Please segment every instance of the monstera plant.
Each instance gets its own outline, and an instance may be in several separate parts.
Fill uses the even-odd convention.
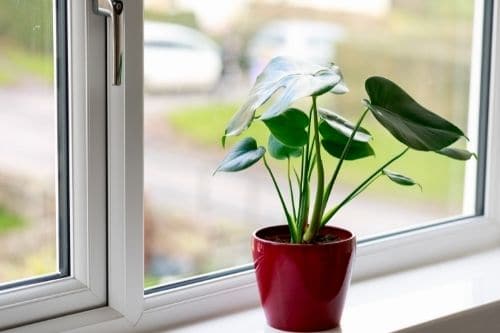
[[[366,79],[365,87],[368,98],[362,101],[364,108],[356,122],[351,122],[336,112],[322,107],[319,102],[320,96],[330,93],[341,95],[349,92],[337,65],[323,66],[304,62],[285,57],[277,57],[272,60],[258,77],[245,103],[229,122],[222,139],[223,146],[227,137],[240,135],[256,121],[263,122],[269,131],[268,142],[258,143],[251,137],[245,137],[234,145],[215,171],[233,172],[243,170],[261,161],[269,174],[282,207],[288,231],[278,228],[271,232],[258,231],[254,236],[253,249],[257,276],[265,280],[279,279],[286,282],[300,274],[294,270],[305,262],[306,275],[314,273],[313,263],[320,254],[307,260],[302,257],[291,264],[293,274],[287,271],[276,272],[287,264],[271,262],[266,269],[262,256],[274,251],[275,247],[265,248],[270,242],[286,243],[286,248],[304,252],[308,245],[332,243],[352,258],[354,238],[344,230],[328,232],[327,225],[339,210],[354,199],[380,177],[386,177],[400,185],[410,186],[418,184],[409,177],[388,169],[390,165],[404,156],[410,149],[440,154],[458,160],[469,160],[474,153],[450,146],[465,135],[458,127],[419,104],[398,85],[386,78],[376,76]],[[372,139],[370,132],[361,125],[368,114],[372,114],[376,120],[406,147],[376,169],[344,198],[331,207],[327,206],[344,161],[358,160],[374,155],[374,150],[370,143]],[[291,304],[297,303],[297,290],[290,291],[292,299],[284,302],[281,294],[278,301],[266,305],[270,288],[267,281],[259,281],[259,286],[268,321],[273,327],[296,330],[322,329],[337,326],[344,298],[336,303],[340,307],[335,318],[318,319],[320,311],[333,312],[324,307],[333,305],[302,305],[296,310]],[[268,162],[269,157],[287,162],[286,197]],[[350,259],[342,262],[326,281],[334,281],[337,273],[342,272],[350,276]],[[305,98],[310,98],[310,106],[306,111],[294,107],[294,102]],[[334,158],[337,162],[331,174],[326,172],[323,161],[327,158]],[[302,280],[289,288],[306,285]],[[308,317],[314,317],[313,323],[306,324]],[[332,259],[326,265],[333,265],[337,259]],[[317,309],[308,316],[310,308]],[[340,245],[345,240],[350,244]],[[292,163],[293,158],[301,161]],[[289,293],[284,288],[281,293]],[[325,275],[323,266],[321,275]],[[274,313],[267,313],[273,308]]]
[[[449,147],[465,134],[455,125],[423,107],[394,82],[382,77],[371,77],[366,80],[365,87],[369,99],[362,100],[365,108],[355,124],[333,111],[318,106],[318,98],[325,93],[343,94],[348,92],[340,69],[335,64],[327,67],[302,62],[284,57],[277,57],[272,60],[258,78],[245,103],[231,120],[222,139],[223,145],[227,136],[241,135],[255,121],[262,121],[270,131],[267,149],[248,136],[235,144],[216,171],[241,171],[262,160],[276,188],[289,228],[292,243],[311,243],[320,228],[330,221],[339,210],[363,191],[379,177],[384,176],[401,185],[416,185],[412,178],[387,170],[389,166],[412,149],[437,153],[459,160],[468,160],[473,154],[465,150]],[[393,136],[407,147],[377,169],[343,200],[328,210],[327,203],[344,161],[361,159],[373,155],[374,151],[370,143],[371,133],[360,125],[370,112]],[[290,189],[291,199],[288,206],[266,159],[266,152],[273,158],[289,161],[294,158],[301,158],[300,170],[288,170],[289,187],[298,186],[297,195]],[[307,113],[291,106],[294,102],[305,97],[311,97],[311,107]],[[326,174],[323,163],[324,157],[332,157],[339,160],[331,176]],[[279,91],[281,92],[262,114],[256,116],[256,110]],[[316,185],[314,197],[311,201],[311,183],[314,179]]]

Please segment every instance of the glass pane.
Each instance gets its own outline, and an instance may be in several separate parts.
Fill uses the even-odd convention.
[[[250,262],[249,238],[253,230],[261,226],[286,223],[277,196],[262,163],[240,173],[211,175],[226,152],[220,147],[220,138],[232,114],[238,110],[258,74],[273,56],[287,55],[322,64],[336,62],[341,68],[350,91],[347,95],[320,97],[320,106],[331,108],[355,122],[363,110],[360,100],[366,97],[363,80],[374,75],[385,76],[400,84],[423,105],[450,120],[466,131],[478,112],[477,106],[469,110],[474,0],[456,1],[411,0],[351,1],[291,0],[283,1],[163,1],[145,0],[145,218],[146,288]],[[331,223],[352,229],[360,239],[424,225],[443,219],[474,214],[475,196],[464,196],[465,183],[475,183],[475,173],[466,171],[477,162],[463,163],[434,154],[411,151],[407,157],[393,165],[392,169],[410,176],[424,188],[399,186],[386,179],[380,179],[358,198],[343,209]],[[341,200],[379,166],[405,148],[370,117],[363,124],[373,133],[376,157],[345,163],[331,200]],[[272,161],[271,166],[279,176],[279,183],[286,189],[286,164]],[[250,131],[262,145],[267,145],[267,136],[257,121]],[[325,161],[328,175],[336,163],[334,159]]]
[[[0,4],[0,102],[0,188],[0,242],[2,249],[0,253],[0,288],[6,284],[17,280],[37,277],[59,272],[57,249],[56,221],[57,211],[56,199],[57,147],[56,107],[53,34],[53,0],[2,0]]]

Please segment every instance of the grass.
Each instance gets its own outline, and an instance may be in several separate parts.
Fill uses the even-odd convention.
[[[160,285],[161,281],[162,281],[161,277],[156,276],[154,275],[146,274],[144,278],[144,288],[149,288],[154,287]]]
[[[463,187],[464,163],[446,158],[437,154],[412,151],[401,160],[393,164],[390,169],[402,173],[415,179],[423,188],[422,193],[417,187],[409,188],[399,186],[385,179],[378,181],[367,191],[388,197],[392,200],[421,200],[451,209],[459,208],[461,204]],[[220,146],[220,138],[229,119],[238,108],[238,104],[210,104],[183,108],[168,115],[168,122],[178,134],[205,149],[217,150],[221,155],[225,153]],[[355,161],[347,161],[341,171],[339,181],[347,186],[355,186],[387,160],[404,149],[403,145],[397,141],[373,120],[369,119],[362,125],[372,133],[374,139],[372,144],[377,156]],[[267,145],[268,132],[264,125],[257,120],[242,136],[254,136],[260,145]],[[336,165],[336,159],[329,156],[324,156],[324,163],[328,176]],[[240,138],[229,138],[227,146],[231,145]],[[278,169],[285,170],[284,164]]]
[[[0,40],[0,87],[16,84],[19,79],[25,76],[36,78],[46,83],[52,83],[54,79],[54,71],[53,58],[51,54],[35,53],[25,50],[15,45],[4,40]]]
[[[15,81],[14,77],[13,76],[9,71],[4,68],[0,67],[0,87],[2,86],[6,86],[10,84]]]
[[[54,68],[53,64],[52,55],[40,54],[34,54],[23,50],[18,48],[9,48],[5,53],[9,62],[16,66],[19,71],[27,73],[35,76],[49,83],[53,81],[54,72]]]
[[[14,214],[1,207],[0,208],[0,234],[2,234],[13,230],[18,229],[24,226],[25,222],[21,217]]]

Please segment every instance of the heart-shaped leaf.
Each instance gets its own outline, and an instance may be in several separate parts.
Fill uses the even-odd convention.
[[[436,151],[448,146],[464,135],[462,131],[452,123],[423,107],[419,104],[401,88],[390,80],[380,77],[371,77],[365,81],[365,87],[371,101],[365,101],[366,105],[381,124],[397,139],[404,144],[416,150],[429,151]]]
[[[371,156],[375,154],[373,148],[366,142],[352,141],[348,150],[345,157],[345,160],[355,160]],[[343,152],[347,141],[341,142],[335,140],[323,139],[321,142],[325,150],[332,156],[337,158],[341,158]]]
[[[257,144],[254,138],[248,137],[235,144],[217,168],[214,173],[221,171],[230,172],[239,171],[248,168],[262,158],[266,151],[264,147],[257,147]]]
[[[322,108],[318,108],[319,117],[325,121],[320,124],[320,132],[325,139],[332,139],[334,140],[340,136],[344,136],[348,140],[351,135],[353,131],[356,126],[352,123],[346,119],[339,115],[333,111]],[[371,134],[364,128],[360,127],[356,132],[353,138],[354,141],[367,142],[372,139]]]
[[[230,121],[225,131],[225,136],[238,135],[249,127],[254,118],[256,109],[266,102],[278,89],[284,88],[283,93],[271,104],[269,108],[261,117],[263,119],[269,119],[275,117],[286,110],[295,101],[302,97],[319,95],[329,91],[340,94],[346,92],[346,88],[339,67],[335,65],[328,67],[312,64],[287,57],[276,57],[270,61],[263,71],[258,77],[246,101],[240,109],[233,117]],[[339,84],[341,85],[336,89],[334,88]]]
[[[309,123],[309,119],[307,115],[299,109],[291,108],[282,113],[276,117],[264,120],[263,121],[273,135],[285,145],[293,147],[300,147],[306,144],[308,139],[306,128]]]
[[[417,183],[412,179],[399,173],[398,173],[385,169],[382,171],[384,175],[385,175],[392,181],[400,185],[407,186],[411,186],[415,185],[419,186],[421,190],[423,190],[422,189],[421,185]]]
[[[475,157],[477,160],[477,155],[464,149],[463,149],[447,147],[440,150],[436,151],[436,153],[455,159],[464,161],[468,160],[472,157]]]
[[[284,144],[274,136],[271,134],[268,141],[268,150],[271,156],[279,160],[295,157],[301,156],[303,149],[302,147],[291,147]]]

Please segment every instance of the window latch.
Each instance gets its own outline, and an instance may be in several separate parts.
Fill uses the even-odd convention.
[[[112,54],[111,55],[111,66],[113,73],[112,83],[115,87],[121,85],[122,72],[123,68],[123,43],[122,39],[123,29],[123,21],[122,17],[123,7],[123,2],[119,0],[94,0],[93,6],[95,13],[109,18],[110,24],[110,45]]]

